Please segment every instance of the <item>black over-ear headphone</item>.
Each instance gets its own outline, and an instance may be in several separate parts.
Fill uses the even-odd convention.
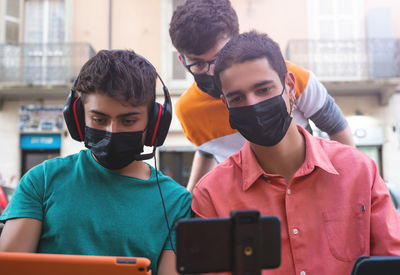
[[[172,118],[172,105],[170,96],[168,89],[152,64],[147,59],[137,53],[136,55],[140,57],[153,68],[157,76],[161,80],[165,100],[163,106],[156,102],[154,102],[154,109],[149,111],[149,119],[145,141],[145,145],[156,147],[161,146],[164,142],[168,132]],[[78,141],[84,141],[85,135],[85,120],[83,104],[81,99],[75,90],[77,79],[76,79],[70,91],[65,105],[63,111],[64,118],[69,132],[72,138]]]

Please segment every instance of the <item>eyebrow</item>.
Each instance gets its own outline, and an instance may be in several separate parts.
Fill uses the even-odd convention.
[[[251,87],[254,89],[255,89],[259,87],[273,83],[273,81],[271,80],[267,80],[263,81],[256,83]]]
[[[118,118],[130,116],[134,115],[138,115],[142,113],[140,112],[128,112],[130,113],[126,113],[117,115]],[[96,110],[91,110],[88,112],[103,116],[110,118],[111,116],[109,115]]]
[[[189,58],[186,60],[190,62],[191,63],[186,65],[190,65],[195,64],[201,62],[205,62],[205,61],[201,59],[195,58],[191,59],[193,58]]]
[[[273,81],[271,80],[263,80],[265,81],[261,81],[256,83],[251,86],[251,89],[256,89],[265,85],[267,85],[273,83]],[[228,98],[229,98],[242,93],[240,90],[234,90],[236,91],[228,92],[226,96]]]
[[[190,65],[201,62],[208,62],[216,59],[218,55],[218,53],[217,53],[212,60],[207,61],[203,59],[199,58],[192,58],[188,56],[187,57],[186,61],[190,61],[193,63],[187,65]]]

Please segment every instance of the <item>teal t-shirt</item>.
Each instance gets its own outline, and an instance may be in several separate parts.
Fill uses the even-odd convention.
[[[156,179],[155,169],[151,166],[151,176],[147,181],[118,174],[99,165],[93,158],[89,150],[83,150],[79,153],[62,158],[57,158],[46,161],[30,170],[21,180],[7,208],[0,217],[1,222],[13,218],[26,217],[38,219],[43,222],[42,233],[38,247],[38,252],[43,253],[145,257],[150,259],[153,274],[157,274],[157,266],[160,254],[165,249],[171,249],[167,224],[165,218],[162,202]],[[177,220],[191,216],[191,195],[185,188],[158,171],[158,177],[167,213],[169,225],[173,227]],[[172,242],[175,249],[175,232],[172,227]]]

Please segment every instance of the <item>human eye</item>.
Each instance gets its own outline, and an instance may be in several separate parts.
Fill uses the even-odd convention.
[[[202,62],[198,62],[194,64],[193,63],[193,67],[197,70],[201,70],[205,68],[207,64],[206,62],[200,61]]]
[[[239,94],[238,96],[235,96],[229,99],[229,103],[232,104],[236,104],[241,102],[242,98]]]
[[[125,118],[127,119],[123,119],[122,123],[124,124],[122,125],[128,126],[133,125],[136,121],[136,119],[129,119]]]
[[[259,93],[266,93],[270,92],[272,87],[263,87],[257,90]]]
[[[96,125],[102,125],[106,124],[107,121],[106,118],[99,116],[92,116],[91,118],[92,122]]]
[[[141,119],[141,116],[139,115],[130,115],[128,116],[123,116],[119,118],[119,123],[124,126],[130,126],[134,125],[137,121]]]

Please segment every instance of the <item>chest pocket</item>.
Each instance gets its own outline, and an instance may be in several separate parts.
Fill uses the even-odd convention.
[[[366,253],[366,245],[369,232],[367,220],[368,216],[366,211],[362,211],[361,206],[358,210],[352,209],[337,209],[334,211],[327,211],[323,212],[323,220],[325,233],[331,254],[337,259],[341,261],[350,262],[355,260],[359,256]]]

